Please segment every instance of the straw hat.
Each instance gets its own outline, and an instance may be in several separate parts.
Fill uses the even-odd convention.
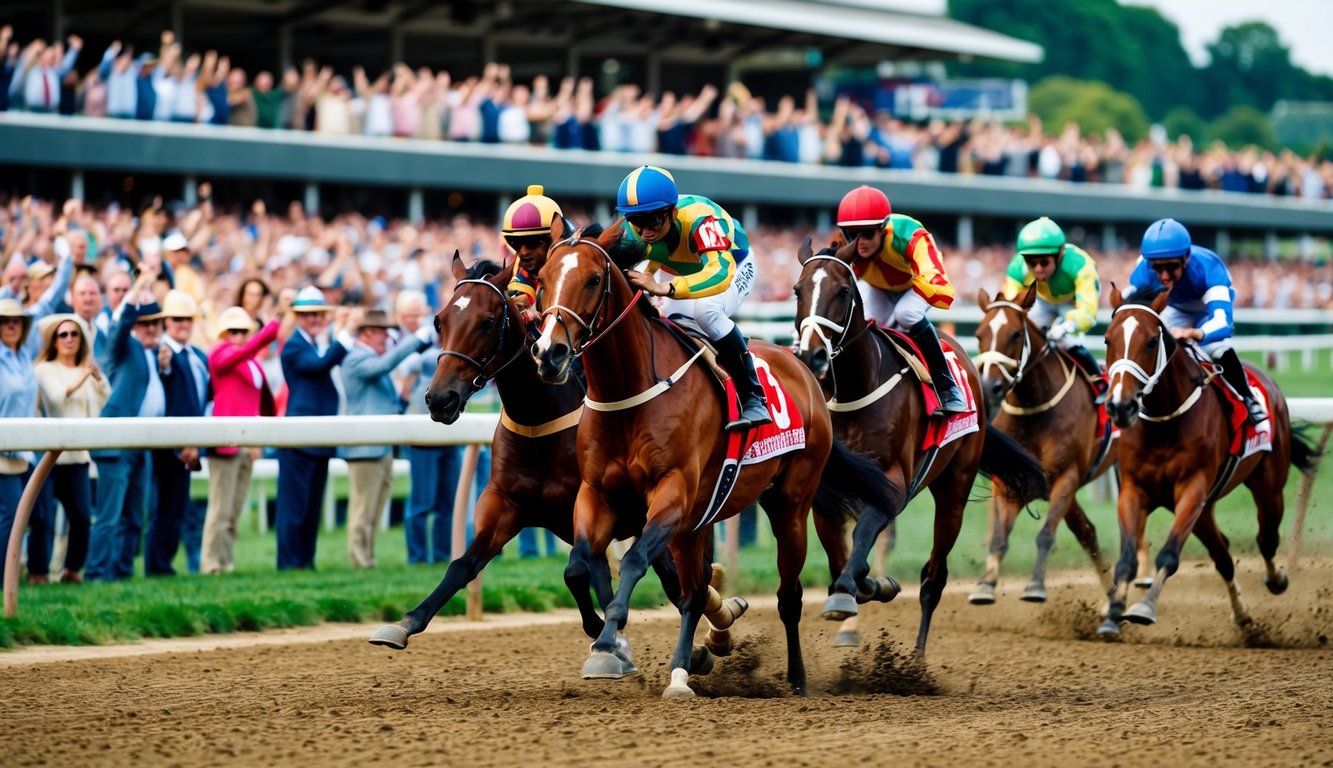
[[[4,299],[0,299],[0,318],[9,317],[17,317],[22,319],[22,334],[19,340],[20,347],[26,339],[32,324],[32,318],[24,312],[17,300],[8,298]]]
[[[181,250],[188,250],[188,241],[186,237],[179,232],[172,232],[162,241],[162,251],[169,252]]]
[[[164,316],[161,308],[155,300],[146,304],[140,305],[140,313],[135,319],[135,323],[155,321],[163,319]]]
[[[292,305],[292,310],[299,313],[320,312],[326,312],[334,309],[326,303],[322,292],[313,286],[307,286],[298,293]]]
[[[195,318],[198,314],[198,305],[194,298],[183,290],[171,289],[164,298],[161,316],[165,318]]]
[[[256,323],[241,306],[231,306],[220,315],[218,322],[219,338],[225,338],[230,331],[237,330],[252,332],[256,329]]]
[[[25,274],[25,279],[30,281],[40,279],[52,275],[56,272],[56,266],[43,261],[37,261],[27,267]]]
[[[392,329],[397,327],[396,323],[392,322],[387,313],[379,309],[367,310],[355,330],[357,334],[362,330],[368,328],[373,328]]]
[[[52,348],[55,343],[55,333],[60,326],[66,322],[72,322],[82,338],[84,355],[83,359],[78,360],[76,364],[82,365],[91,351],[91,341],[88,336],[88,332],[80,318],[74,314],[63,313],[50,315],[42,319],[38,324],[38,330],[42,337],[42,347],[44,351]]]

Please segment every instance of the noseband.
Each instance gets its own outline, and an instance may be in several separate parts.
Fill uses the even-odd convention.
[[[1135,361],[1126,357],[1117,360],[1108,366],[1107,375],[1109,380],[1119,373],[1123,372],[1140,381],[1144,385],[1141,393],[1146,396],[1151,393],[1166,370],[1167,356],[1165,340],[1158,345],[1157,358],[1154,370],[1150,373]],[[1112,313],[1112,318],[1124,311],[1140,311],[1150,314],[1164,335],[1169,334],[1169,330],[1159,314],[1150,307],[1136,304],[1123,304]]]
[[[814,332],[829,350],[830,361],[840,355],[846,345],[864,332],[870,326],[867,325],[848,338],[850,330],[849,326],[856,308],[862,301],[857,287],[858,281],[851,266],[835,256],[827,255],[813,255],[806,263],[818,260],[832,262],[846,270],[851,280],[851,299],[841,324],[835,323],[829,319],[816,313],[816,307],[811,307],[811,313],[800,322],[798,329],[800,336],[803,341],[807,333]],[[835,340],[831,340],[825,332],[825,328],[839,334]],[[806,346],[802,340],[801,345]]]
[[[1009,308],[1017,311],[1023,323],[1023,347],[1018,361],[993,349],[978,354],[974,359],[974,363],[981,365],[981,372],[984,377],[991,366],[997,367],[1007,382],[1009,390],[1016,387],[1028,370],[1028,363],[1032,355],[1032,345],[1026,310],[1021,306],[1013,302],[1000,300],[992,302],[987,308],[987,314],[993,308]]]

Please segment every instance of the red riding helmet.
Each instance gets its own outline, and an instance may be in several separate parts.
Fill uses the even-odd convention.
[[[870,186],[862,185],[847,193],[840,202],[837,213],[837,227],[859,227],[879,225],[886,221],[892,212],[889,200],[883,192]]]

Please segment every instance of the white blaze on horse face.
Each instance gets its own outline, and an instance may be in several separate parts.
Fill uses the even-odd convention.
[[[813,283],[810,304],[810,311],[812,317],[818,313],[820,295],[822,291],[822,283],[828,275],[824,267],[819,267],[811,278]],[[801,333],[799,352],[807,352],[809,348],[810,337],[814,332],[815,327],[814,323],[808,323]]]
[[[1137,318],[1130,316],[1125,319],[1123,326],[1124,342],[1125,348],[1121,359],[1129,359],[1129,354],[1132,338],[1139,325]],[[1126,400],[1123,389],[1124,373],[1120,373],[1115,378],[1115,383],[1110,400],[1114,403],[1122,403]]]
[[[550,349],[551,343],[551,337],[556,325],[556,315],[553,313],[546,317],[542,327],[542,332],[535,344],[538,353],[543,354]]]
[[[554,288],[554,295],[558,303],[563,295],[563,285],[569,273],[577,267],[579,260],[579,255],[578,251],[574,250],[564,256],[561,260],[561,271]]]
[[[470,297],[466,296],[460,296],[453,304],[460,312],[466,310],[470,303]]]

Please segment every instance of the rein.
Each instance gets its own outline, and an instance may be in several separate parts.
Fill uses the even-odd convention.
[[[1135,361],[1128,358],[1121,358],[1108,365],[1107,375],[1109,379],[1122,372],[1145,384],[1140,394],[1139,417],[1151,422],[1165,422],[1173,420],[1185,414],[1198,402],[1210,377],[1196,384],[1194,390],[1175,411],[1163,416],[1154,416],[1147,413],[1141,397],[1150,394],[1166,371],[1169,358],[1166,349],[1167,344],[1163,343],[1158,346],[1157,358],[1154,371],[1150,374]],[[1164,334],[1169,334],[1169,329],[1158,313],[1150,307],[1136,304],[1123,304],[1112,313],[1113,323],[1115,315],[1125,310],[1142,311],[1152,316]]]
[[[1010,301],[998,300],[988,305],[987,312],[993,307],[1010,308],[1018,312],[1024,319],[1023,348],[1018,361],[995,350],[989,350],[974,357],[974,363],[982,365],[981,373],[983,377],[991,366],[997,366],[1001,374],[1006,380],[1011,390],[1021,381],[1027,370],[1032,348],[1030,333],[1027,323],[1026,310],[1021,306]]]

